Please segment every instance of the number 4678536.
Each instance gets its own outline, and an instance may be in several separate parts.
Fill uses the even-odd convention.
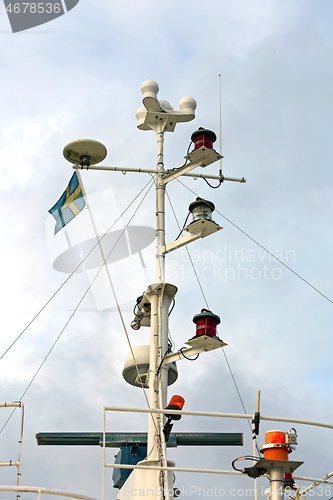
[[[55,13],[57,14],[61,12],[61,7],[60,3],[55,3],[54,5],[51,3],[34,3],[26,2],[21,4],[19,3],[14,3],[12,8],[12,3],[10,3],[6,9],[7,12],[12,13],[32,13],[30,14],[38,13],[42,14],[43,13]]]

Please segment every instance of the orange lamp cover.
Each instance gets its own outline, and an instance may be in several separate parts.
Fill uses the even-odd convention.
[[[170,408],[170,406],[178,407],[173,409],[176,409],[182,410],[183,407],[185,402],[184,398],[178,395],[176,395],[172,397],[169,403],[168,408]]]
[[[288,455],[289,449],[287,444],[286,446],[286,436],[284,432],[278,431],[268,431],[265,435],[264,458],[274,460],[288,460]]]

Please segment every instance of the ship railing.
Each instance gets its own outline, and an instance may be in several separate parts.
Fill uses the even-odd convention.
[[[78,494],[61,490],[55,489],[38,487],[28,486],[0,486],[0,491],[9,492],[22,492],[37,493],[37,500],[40,500],[42,494],[54,495],[59,496],[78,499],[79,500],[96,500],[95,498],[80,494]]]
[[[24,406],[22,402],[5,402],[0,404],[0,408],[14,408],[14,412],[16,408],[21,408],[20,417],[20,421],[19,444],[19,452],[17,461],[10,460],[4,461],[0,461],[0,466],[17,466],[17,486],[20,486],[21,472],[21,466],[22,448],[23,428],[24,410]],[[18,492],[17,494],[17,500],[21,497]]]
[[[102,500],[105,500],[105,472],[106,468],[156,470],[178,472],[207,473],[208,474],[222,474],[235,475],[247,477],[246,475],[236,471],[185,468],[173,467],[151,466],[123,464],[110,464],[106,463],[106,412],[126,412],[155,414],[182,415],[208,417],[250,419],[254,419],[256,415],[250,414],[242,414],[214,412],[191,411],[183,410],[173,410],[142,408],[136,408],[109,406],[103,407],[103,479]],[[285,417],[277,417],[260,415],[260,420],[302,424],[326,428],[333,429],[333,425],[315,421],[311,421],[300,419],[296,419]],[[312,478],[300,476],[293,476],[295,480],[308,481],[313,483],[333,485],[333,481],[327,481],[328,477],[331,477],[332,473],[321,479]],[[312,485],[305,491],[300,491],[303,499],[306,499],[306,492],[316,485]],[[265,477],[269,477],[266,473]]]

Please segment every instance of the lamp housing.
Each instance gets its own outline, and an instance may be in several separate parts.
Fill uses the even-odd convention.
[[[182,410],[183,407],[185,402],[184,398],[178,395],[174,395],[171,399],[168,405],[165,409],[168,410]],[[179,420],[181,419],[181,415],[169,414],[171,415],[166,414],[165,415],[168,419],[175,420]]]
[[[210,201],[205,200],[197,196],[196,200],[189,205],[189,210],[192,214],[193,219],[192,223],[197,221],[198,220],[205,219],[209,221],[212,221],[212,213],[215,209],[215,205]]]
[[[201,147],[205,147],[209,149],[213,149],[213,144],[216,140],[217,139],[216,134],[212,131],[201,127],[196,131],[191,134],[191,139],[194,144],[194,149],[197,149]]]
[[[216,337],[216,329],[217,325],[221,323],[220,317],[214,314],[210,311],[206,309],[202,309],[201,312],[193,317],[193,321],[196,325],[196,337],[203,335],[207,335],[212,337]]]

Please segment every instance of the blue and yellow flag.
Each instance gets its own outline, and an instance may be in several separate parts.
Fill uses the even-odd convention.
[[[54,233],[55,234],[61,229],[69,222],[83,209],[86,204],[83,195],[82,190],[77,173],[76,171],[71,178],[69,184],[64,192],[60,198],[57,202],[48,212],[55,218],[56,222]]]

